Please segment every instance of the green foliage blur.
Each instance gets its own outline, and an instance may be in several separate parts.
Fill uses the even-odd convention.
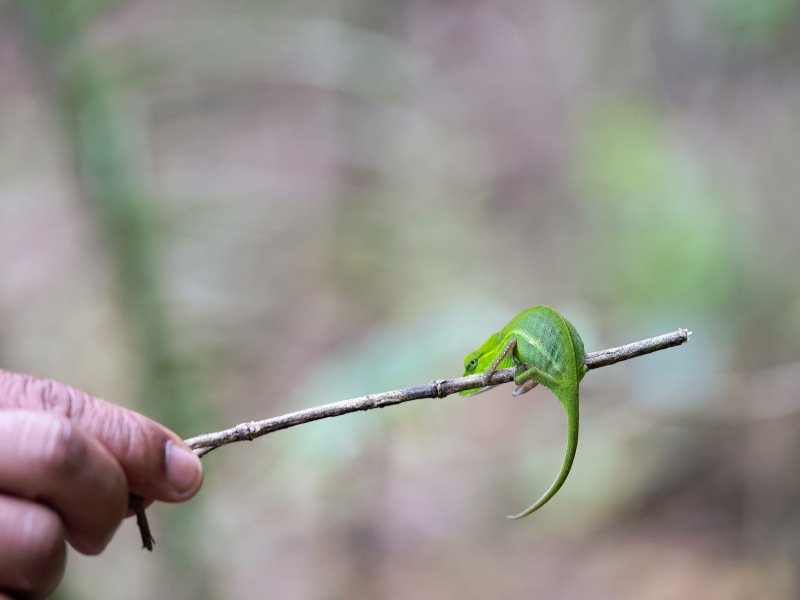
[[[800,236],[798,107],[800,103],[800,3],[796,0],[710,0],[663,3],[541,1],[391,2],[377,0],[184,2],[136,0],[0,0],[0,365],[58,379],[156,418],[185,437],[324,403],[460,375],[463,357],[525,306],[548,303],[572,320],[591,352],[684,327],[694,331],[690,344],[588,374],[582,385],[582,433],[575,466],[561,493],[543,510],[519,523],[505,520],[546,490],[561,464],[567,432],[563,411],[546,389],[513,399],[505,387],[474,397],[422,401],[315,423],[219,450],[205,458],[205,489],[188,505],[150,508],[157,544],[154,555],[139,553],[136,528],[128,522],[102,557],[72,556],[59,598],[664,598],[795,598],[800,592],[800,478],[795,474],[800,447]]]

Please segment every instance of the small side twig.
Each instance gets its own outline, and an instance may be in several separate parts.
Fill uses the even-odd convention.
[[[155,542],[150,529],[144,506],[144,502],[142,497],[134,494],[129,494],[129,508],[133,510],[136,516],[137,526],[140,532],[143,548],[152,552]]]
[[[216,448],[234,442],[249,440],[280,430],[321,419],[339,416],[353,412],[382,408],[414,400],[426,398],[441,398],[462,391],[481,387],[485,383],[483,373],[447,380],[439,380],[423,385],[364,396],[301,410],[264,420],[242,423],[226,430],[196,436],[183,441],[199,456],[203,456]],[[591,370],[686,343],[692,333],[684,328],[672,332],[619,347],[586,354],[586,366]],[[515,372],[514,367],[494,372],[488,383],[493,386],[513,381]]]

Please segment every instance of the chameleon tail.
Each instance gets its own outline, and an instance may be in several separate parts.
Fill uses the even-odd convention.
[[[573,393],[567,392],[563,394],[562,404],[567,415],[568,425],[568,442],[565,457],[560,471],[557,477],[546,492],[531,506],[518,514],[507,517],[513,520],[522,518],[531,514],[546,504],[559,490],[565,482],[573,464],[577,448],[579,420],[578,405],[578,394],[577,389]]]

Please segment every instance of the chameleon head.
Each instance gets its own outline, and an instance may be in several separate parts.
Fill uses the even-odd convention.
[[[478,365],[478,359],[479,357],[477,352],[474,352],[468,355],[467,355],[464,361],[464,376],[466,376],[475,373]]]
[[[480,351],[476,351],[466,356],[464,360],[464,376],[466,376],[481,372],[485,369],[481,365],[481,356]],[[460,392],[460,395],[473,395],[489,389],[487,386],[482,388],[465,390]]]
[[[495,359],[496,355],[495,349],[501,341],[500,333],[496,333],[491,335],[484,344],[475,351],[467,355],[464,360],[464,376],[486,372],[491,366]],[[486,387],[480,389],[466,390],[459,393],[462,395],[470,395],[478,393],[490,388]],[[504,366],[511,366],[510,362],[509,364]]]
[[[484,372],[492,365],[497,353],[497,346],[501,343],[502,339],[499,333],[494,333],[487,339],[481,347],[466,356],[464,360],[464,376]]]

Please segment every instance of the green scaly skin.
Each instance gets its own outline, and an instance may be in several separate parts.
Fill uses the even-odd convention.
[[[559,399],[567,415],[568,435],[566,454],[559,474],[546,492],[530,507],[509,519],[518,519],[531,514],[548,502],[564,484],[574,461],[578,441],[579,423],[579,384],[586,372],[584,345],[578,333],[569,321],[549,306],[539,305],[524,310],[510,321],[501,331],[491,335],[480,348],[466,357],[464,363],[465,375],[483,372],[486,377],[486,386],[476,391],[468,390],[460,394],[473,394],[487,389],[489,376],[497,370],[516,366],[515,382],[518,386],[513,395],[525,393],[537,384],[543,384]]]

